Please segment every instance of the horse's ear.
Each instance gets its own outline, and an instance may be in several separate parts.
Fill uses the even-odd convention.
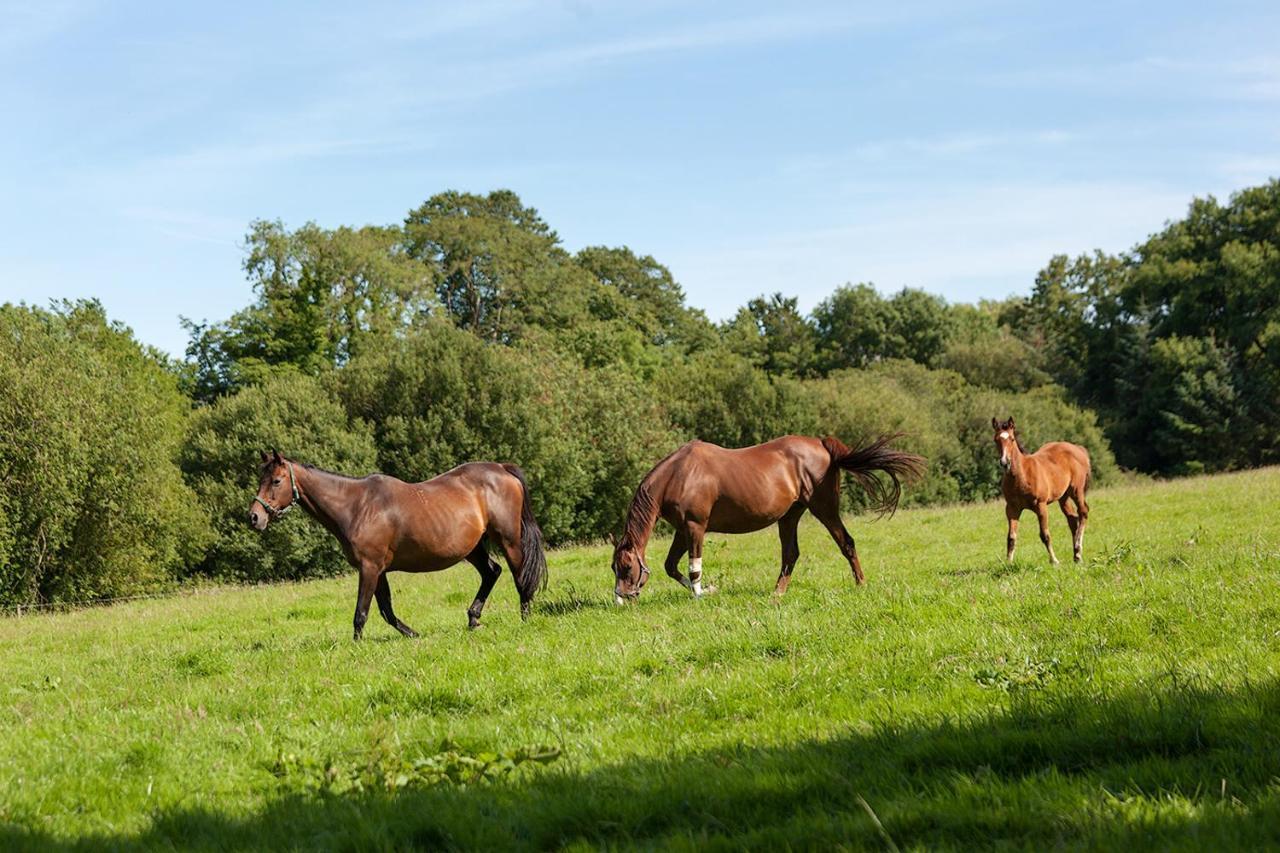
[[[260,452],[261,462],[265,464],[270,458],[269,454],[265,450]]]
[[[283,463],[283,458],[278,450],[273,450],[273,458],[276,463]]]
[[[1015,423],[1012,415],[1007,422],[1007,428],[1013,430],[1011,429],[1015,429]]]
[[[993,417],[991,420],[991,423],[994,430],[999,431],[1001,427],[997,417]]]
[[[618,543],[618,537],[615,531],[610,531],[608,535],[608,539],[609,543],[612,547],[616,548]]]

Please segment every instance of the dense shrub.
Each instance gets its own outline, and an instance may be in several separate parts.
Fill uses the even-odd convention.
[[[255,581],[314,577],[338,573],[348,567],[333,537],[299,511],[272,522],[264,533],[253,530],[245,521],[257,488],[261,450],[277,449],[290,458],[344,474],[362,476],[376,469],[376,454],[368,425],[348,419],[344,410],[325,390],[319,379],[286,370],[195,412],[181,459],[182,470],[207,511],[217,538],[195,572],[220,578]]]
[[[786,377],[771,377],[742,356],[722,350],[700,352],[686,360],[679,360],[657,375],[653,383],[653,393],[664,405],[673,426],[685,440],[696,438],[729,447],[739,447],[759,443],[785,434],[813,432],[817,427],[814,410],[800,381]]]
[[[0,533],[0,601],[9,604],[83,600],[134,593],[166,584],[178,569],[197,557],[208,540],[208,528],[175,463],[190,405],[177,389],[176,379],[159,358],[141,348],[127,329],[108,322],[99,304],[86,301],[51,311],[8,305],[0,308]]]
[[[678,442],[645,386],[619,368],[588,369],[564,354],[527,345],[518,349],[484,342],[474,335],[439,321],[355,359],[337,377],[338,392],[351,415],[373,423],[382,471],[410,481],[427,479],[471,459],[514,462],[525,470],[533,495],[534,510],[546,535],[551,542],[597,537],[618,526],[637,481],[650,466]]]

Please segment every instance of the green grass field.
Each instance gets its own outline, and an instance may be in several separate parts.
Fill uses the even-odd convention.
[[[664,540],[649,548],[655,574],[637,606],[614,607],[607,547],[551,552],[551,586],[522,625],[509,575],[494,589],[482,632],[463,630],[477,575],[468,564],[434,575],[392,575],[396,609],[423,637],[405,641],[374,614],[360,645],[350,639],[355,576],[291,586],[219,589],[98,609],[0,619],[0,845],[21,848],[430,848],[610,846],[921,849],[989,847],[1196,848],[1280,846],[1280,469],[1095,491],[1084,566],[1050,567],[1027,514],[1016,564],[1005,566],[1002,505],[907,511],[880,522],[850,519],[869,582],[858,589],[824,530],[808,518],[801,528],[802,556],[785,600],[771,599],[779,559],[776,532],[709,539],[704,570],[720,593],[696,602],[661,573]],[[1055,509],[1053,531],[1058,554],[1071,554],[1065,522]],[[541,745],[561,750],[554,762],[517,760]]]

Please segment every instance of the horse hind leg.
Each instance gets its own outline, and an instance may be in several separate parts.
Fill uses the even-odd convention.
[[[861,566],[854,539],[842,522],[839,509],[839,491],[831,493],[816,492],[808,507],[815,517],[825,526],[841,553],[847,560],[856,585],[865,584],[865,576]]]
[[[375,595],[380,612],[386,622],[407,638],[418,638],[418,633],[396,617],[392,605],[391,592],[385,571],[380,575],[375,591]]]
[[[479,571],[481,583],[475,598],[467,611],[469,631],[481,627],[480,618],[488,597],[501,574],[501,567],[490,557],[483,538],[466,558]]]
[[[1089,508],[1085,494],[1087,490],[1088,481],[1087,474],[1084,481],[1074,490],[1073,499],[1079,518],[1079,523],[1075,533],[1075,539],[1073,544],[1078,560],[1082,558],[1083,532],[1089,517]]]
[[[1073,552],[1073,560],[1078,563],[1082,561],[1081,545],[1082,541],[1082,520],[1078,513],[1077,508],[1072,507],[1067,493],[1058,502],[1067,522],[1072,536]]]

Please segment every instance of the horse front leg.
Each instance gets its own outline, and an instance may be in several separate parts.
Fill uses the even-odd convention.
[[[1006,504],[1006,513],[1008,525],[1006,561],[1011,562],[1013,561],[1016,548],[1019,519],[1021,513],[1021,509],[1015,509],[1011,504]]]
[[[781,548],[781,569],[775,586],[774,595],[780,597],[785,594],[788,587],[792,572],[798,560],[800,553],[798,542],[798,524],[805,507],[801,505],[797,505],[779,520],[778,526]]]
[[[369,608],[382,573],[381,567],[370,563],[362,563],[359,573],[357,601],[353,621],[353,640],[358,641],[362,638],[363,629],[367,621]]]
[[[695,597],[701,597],[705,592],[710,593],[716,590],[710,586],[704,591],[702,584],[702,555],[703,545],[706,529],[705,524],[687,521],[685,527],[685,536],[687,540],[689,557],[689,587]]]
[[[1035,511],[1039,522],[1041,540],[1047,551],[1052,565],[1058,565],[1059,561],[1053,551],[1049,529],[1049,518],[1047,504],[1043,502],[1038,502],[1035,507]]]
[[[384,620],[404,636],[412,639],[419,637],[418,633],[403,622],[395,615],[392,605],[391,593],[385,570],[380,574],[375,591],[375,597]]]
[[[687,538],[683,529],[676,529],[667,557],[664,563],[665,572],[675,581],[688,589],[692,589],[692,584],[681,572],[679,566],[681,560],[688,549]]]

